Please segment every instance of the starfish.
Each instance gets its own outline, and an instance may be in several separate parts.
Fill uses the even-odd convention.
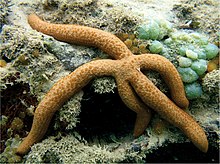
[[[129,108],[137,113],[134,129],[134,137],[140,136],[146,128],[150,120],[151,114],[150,109],[154,110],[163,118],[178,128],[203,152],[207,152],[208,148],[208,142],[205,133],[198,123],[188,114],[182,110],[188,107],[189,103],[185,95],[184,87],[180,77],[176,69],[170,61],[160,55],[152,54],[133,55],[120,39],[110,33],[97,29],[83,26],[75,25],[51,24],[41,20],[35,13],[28,16],[28,21],[31,27],[36,30],[45,34],[50,35],[59,40],[71,43],[83,45],[94,46],[99,48],[110,55],[113,58],[118,60],[104,59],[92,61],[81,66],[65,77],[62,78],[52,87],[39,104],[35,111],[32,127],[30,132],[17,149],[17,154],[23,155],[27,153],[32,145],[42,139],[47,130],[54,113],[72,96],[80,90],[92,80],[93,78],[103,76],[111,76],[115,78],[117,84],[118,92],[122,100]],[[160,73],[160,74],[165,81],[170,91],[172,101],[153,84],[142,72],[142,70],[154,70]]]

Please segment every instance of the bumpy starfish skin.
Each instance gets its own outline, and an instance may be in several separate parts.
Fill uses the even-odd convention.
[[[76,25],[56,24],[49,23],[42,20],[35,14],[30,14],[28,17],[28,22],[32,28],[45,34],[52,36],[57,39],[61,41],[82,45],[94,46],[99,48],[115,59],[120,59],[133,55],[131,52],[121,40],[114,35],[110,33],[97,29],[83,26]],[[184,88],[181,80],[179,76],[173,76],[172,81],[170,81],[165,77],[169,77],[165,75],[164,75],[163,79],[164,78],[171,92],[171,95],[173,100],[179,107],[184,109],[188,107],[189,103],[185,96]],[[171,74],[168,70],[166,74]],[[157,62],[154,64],[158,64]],[[179,91],[181,92],[177,92],[177,90]]]
[[[189,115],[185,112],[183,111],[177,106],[164,94],[156,87],[154,85],[147,77],[142,74],[138,72],[134,72],[133,77],[139,77],[137,78],[129,78],[129,80],[132,86],[137,93],[143,101],[146,104],[156,111],[159,115],[163,118],[183,131],[183,132],[194,144],[197,147],[203,152],[207,152],[208,148],[208,143],[207,138],[203,130],[195,120]],[[143,56],[145,57],[138,58],[139,62],[140,63],[141,63],[143,69],[152,69],[152,64],[150,64],[154,61],[160,63],[153,69],[159,71],[162,76],[164,77],[164,75],[170,79],[167,73],[167,71],[169,72],[173,72],[169,75],[172,76],[175,71],[171,66],[169,68],[170,63],[167,62],[162,58],[156,55],[151,56],[147,55]],[[177,93],[178,93],[178,88],[176,89]],[[151,58],[149,61],[149,57]]]
[[[110,33],[97,29],[84,26],[75,25],[53,24],[42,21],[36,14],[32,14],[28,16],[28,22],[32,28],[45,34],[52,36],[56,39],[62,41],[75,44],[93,46],[99,48],[111,56],[116,59],[120,59],[124,57],[133,55],[128,49],[124,43],[118,38]]]
[[[207,152],[208,146],[208,142],[205,134],[203,130],[192,117],[179,108],[187,108],[189,103],[185,96],[183,84],[177,71],[173,65],[165,58],[159,55],[151,54],[133,55],[119,39],[111,34],[100,30],[81,26],[69,25],[62,25],[50,24],[41,20],[34,14],[30,15],[28,20],[31,26],[35,29],[63,41],[71,43],[75,43],[77,42],[84,45],[95,46],[100,48],[114,58],[119,60],[113,60],[107,59],[92,61],[81,66],[67,76],[58,81],[45,96],[38,106],[35,112],[33,123],[30,133],[19,146],[17,150],[18,155],[27,153],[32,145],[42,139],[47,130],[51,119],[54,114],[62,105],[66,101],[73,95],[85,86],[92,78],[99,76],[113,76],[116,80],[119,94],[126,105],[131,109],[137,113],[137,116],[134,131],[134,136],[138,136],[143,133],[150,119],[151,114],[148,107],[149,107],[157,112],[166,120],[183,131],[190,140],[203,152]],[[140,70],[154,70],[159,72],[166,82],[169,88],[173,102],[155,86],[153,84]],[[100,34],[103,38],[98,38]],[[97,38],[98,37],[97,41],[93,41]]]

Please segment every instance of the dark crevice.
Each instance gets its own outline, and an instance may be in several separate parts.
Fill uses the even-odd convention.
[[[113,135],[117,137],[121,137],[125,136],[129,134],[133,134],[133,130],[136,117],[136,113],[131,110],[127,107],[125,105],[122,101],[116,90],[115,89],[115,93],[99,94],[94,92],[94,90],[91,85],[87,85],[84,89],[84,94],[82,102],[81,112],[79,116],[80,122],[77,126],[76,130],[77,130],[82,137],[89,141],[92,141],[94,137],[96,138],[108,140],[111,135]]]
[[[33,116],[28,116],[26,111],[27,107],[31,105],[36,106],[38,102],[37,103],[37,98],[33,96],[29,93],[29,85],[27,84],[17,83],[12,86],[8,85],[6,90],[1,91],[1,98],[0,96],[1,102],[1,108],[0,113],[8,118],[7,124],[0,127],[1,135],[0,134],[1,141],[0,150],[1,154],[4,151],[5,145],[6,140],[10,137],[7,131],[11,126],[11,124],[15,117],[19,117],[22,121],[24,126],[22,129],[18,130],[13,130],[12,137],[13,137],[18,134],[21,138],[26,137],[26,132],[30,131],[33,119]],[[14,79],[19,77],[19,73],[17,77],[12,77],[8,80],[10,81],[14,81]],[[20,117],[21,112],[26,113],[24,118]]]

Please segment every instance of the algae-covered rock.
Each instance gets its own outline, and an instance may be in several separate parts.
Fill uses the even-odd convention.
[[[12,65],[7,65],[7,66],[2,68],[1,66],[0,69],[0,90],[2,90],[6,89],[8,85],[12,85],[11,86],[15,84],[17,82],[23,81],[19,78],[17,77],[20,76],[18,71],[13,67],[10,66]]]
[[[2,46],[0,50],[0,57],[5,58],[9,61],[9,66],[14,67],[6,70],[11,70],[15,69],[19,73],[20,77],[20,81],[22,81],[29,84],[30,86],[31,93],[41,97],[44,92],[48,91],[51,87],[60,77],[68,74],[69,72],[64,70],[62,63],[52,54],[48,52],[45,46],[46,41],[44,40],[43,35],[33,30],[28,30],[24,28],[20,28],[13,26],[4,26],[3,30],[1,34],[1,38]],[[4,69],[5,70],[4,74],[8,77],[8,72]]]
[[[10,7],[12,4],[11,5],[11,0],[0,0],[0,33],[4,24],[8,23],[8,21],[7,17],[11,11],[10,8]]]
[[[61,125],[63,123],[67,124],[65,128],[68,130],[72,130],[76,125],[79,121],[78,116],[81,110],[81,102],[83,94],[83,91],[81,91],[77,93],[65,104],[64,104],[62,108],[57,112],[56,117],[56,121],[54,127],[55,129],[62,128]]]
[[[5,148],[4,152],[0,154],[0,162],[3,163],[16,163],[21,162],[22,158],[19,156],[15,154],[17,146],[20,144],[21,139],[17,134],[13,139],[12,137],[8,139],[5,143],[6,148]]]
[[[113,92],[113,94],[116,87],[117,89],[117,86],[114,78],[108,77],[101,77],[103,78],[98,78],[93,81],[92,85],[94,88],[94,90],[95,92],[100,94]]]
[[[42,5],[43,5],[43,9],[38,10],[41,14],[45,16],[46,19],[52,22],[68,24],[78,24],[97,28],[115,33],[125,32],[129,32],[134,31],[136,26],[141,20],[140,16],[134,13],[128,11],[124,8],[118,5],[116,5],[110,1],[92,0],[74,0],[76,1],[68,0],[61,1],[57,0],[51,1],[44,1]]]
[[[32,147],[31,151],[27,156],[25,163],[79,163],[111,163],[123,161],[125,157],[123,152],[111,152],[107,150],[107,148],[96,145],[89,145],[85,140],[78,138],[77,138],[72,135],[67,135],[69,136],[58,138],[54,137],[50,137],[46,139],[41,143],[36,144]]]
[[[98,56],[98,53],[97,53],[92,49],[88,47],[73,45],[67,43],[61,42],[56,40],[51,37],[46,37],[44,43],[49,52],[55,55],[64,66],[65,68],[66,69],[71,71],[75,69],[81,65],[90,61],[94,58]]]
[[[216,24],[219,24],[219,18],[220,14],[219,11],[219,7],[220,3],[219,0],[211,0],[207,1],[199,0],[187,0],[183,2],[185,3],[180,3],[176,4],[173,6],[173,10],[176,15],[179,19],[178,21],[180,25],[183,24],[189,24],[188,28],[195,30],[198,30],[207,33],[211,36],[212,40],[219,40],[216,34],[219,30],[219,26]]]

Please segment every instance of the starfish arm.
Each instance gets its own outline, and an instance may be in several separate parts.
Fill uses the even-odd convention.
[[[175,126],[182,130],[185,135],[194,143],[194,145],[204,152],[207,152],[208,148],[208,142],[205,133],[198,123],[189,115],[177,106],[164,94],[155,86],[153,84],[146,76],[142,75],[140,76],[139,72],[136,72],[136,77],[139,77],[137,78],[130,78],[131,86],[135,89],[136,93],[140,96],[144,103],[146,103],[149,107],[153,109],[163,118]]]
[[[98,29],[78,25],[56,24],[49,23],[42,20],[35,14],[30,14],[28,17],[28,22],[32,28],[38,31],[51,36],[58,40],[70,43],[84,45],[97,47],[99,48],[115,59],[120,59],[132,55],[131,51],[130,51],[122,41],[114,35],[108,32],[103,31]]]
[[[137,113],[136,121],[135,123],[133,136],[136,137],[140,136],[145,130],[151,118],[151,112],[149,108],[139,99],[134,91],[127,81],[119,80],[116,79],[117,83],[117,86],[119,94],[123,102],[124,102],[126,106],[132,110]]]
[[[160,74],[169,88],[172,100],[181,108],[184,109],[188,108],[189,102],[187,98],[186,97],[183,83],[180,76],[178,72],[172,63],[167,59],[166,58],[159,55],[153,54],[144,54],[136,56],[136,59],[140,65],[141,69],[146,70],[154,70],[160,73]]]
[[[111,76],[114,72],[113,66],[117,65],[117,61],[111,60],[105,59],[107,60],[97,60],[83,65],[78,68],[70,74],[63,78],[58,81],[50,90],[39,104],[35,111],[34,118],[30,133],[28,135],[20,145],[17,149],[17,154],[21,155],[27,153],[32,145],[42,139],[48,128],[50,121],[54,114],[62,105],[66,101],[73,95],[85,86],[90,80],[96,76],[101,76],[106,75]]]

